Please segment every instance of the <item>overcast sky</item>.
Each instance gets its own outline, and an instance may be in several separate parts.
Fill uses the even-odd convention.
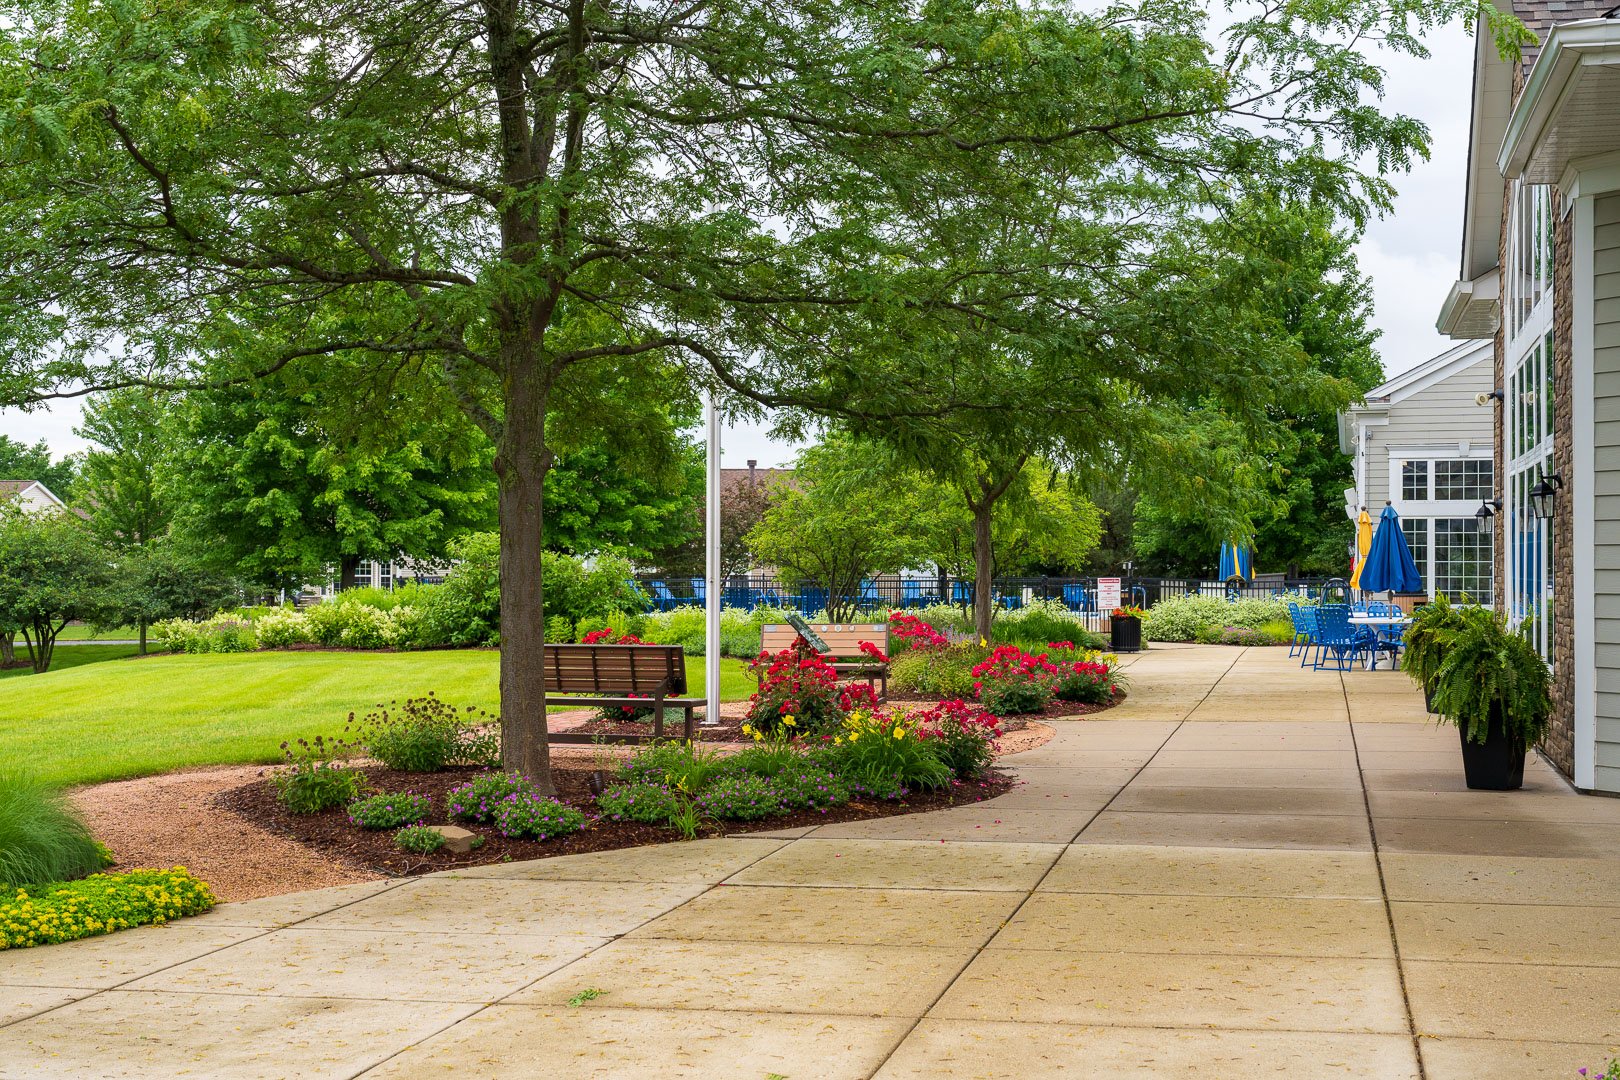
[[[1448,348],[1452,344],[1435,333],[1434,324],[1441,303],[1459,268],[1474,40],[1458,25],[1440,32],[1428,42],[1434,56],[1426,61],[1383,58],[1389,73],[1385,108],[1416,116],[1431,128],[1433,156],[1406,175],[1394,178],[1399,194],[1394,214],[1371,225],[1358,250],[1361,270],[1372,279],[1375,296],[1374,324],[1383,332],[1379,345],[1387,375],[1395,375]],[[49,412],[20,413],[0,409],[0,432],[30,443],[44,437],[58,457],[83,448],[84,443],[71,432],[78,419],[78,406],[66,403]],[[733,427],[723,437],[724,465],[740,466],[753,457],[764,467],[787,463],[796,448],[770,441],[760,427]]]

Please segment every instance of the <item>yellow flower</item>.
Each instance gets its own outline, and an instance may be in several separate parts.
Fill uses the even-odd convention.
[[[896,727],[893,732],[893,736],[897,741],[905,737],[906,729],[902,727]]]
[[[988,647],[988,640],[982,635],[979,640],[979,644],[981,648]]]
[[[790,727],[796,726],[796,721],[791,715],[782,717],[782,722],[785,726]]]

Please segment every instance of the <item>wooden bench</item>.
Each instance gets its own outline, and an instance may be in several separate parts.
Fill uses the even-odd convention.
[[[810,629],[814,631],[827,648],[819,654],[828,661],[841,678],[866,680],[881,700],[886,698],[889,665],[861,654],[860,645],[864,641],[876,645],[886,657],[889,653],[889,626],[887,622],[844,624],[811,624]],[[790,624],[763,624],[762,629],[762,650],[773,654],[791,648],[800,635],[798,630]]]
[[[684,651],[680,645],[558,644],[544,647],[545,688],[548,706],[621,706],[653,709],[653,734],[594,735],[576,731],[548,733],[551,743],[640,742],[664,738],[664,715],[666,708],[684,711],[684,739],[694,738],[694,709],[707,705],[703,699],[682,697],[687,691]]]

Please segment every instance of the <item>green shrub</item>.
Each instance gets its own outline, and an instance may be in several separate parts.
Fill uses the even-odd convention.
[[[878,797],[893,798],[903,794],[907,788],[944,788],[952,780],[952,770],[932,749],[917,726],[904,716],[858,711],[846,718],[844,731],[834,746],[835,773]]]
[[[688,655],[703,655],[706,647],[706,616],[702,606],[681,606],[668,611],[649,613],[638,620],[631,617],[622,631],[634,634],[649,644],[681,645]],[[721,651],[723,656],[752,659],[761,651],[761,626],[768,622],[785,622],[784,612],[777,608],[758,607],[751,611],[733,607],[723,607],[721,614]]]
[[[1269,622],[1290,621],[1286,598],[1252,598],[1230,601],[1222,597],[1185,594],[1160,600],[1149,609],[1143,623],[1144,638],[1151,641],[1195,641],[1200,628],[1209,627],[1234,627],[1257,630]]]
[[[83,877],[108,865],[102,848],[63,794],[21,774],[0,773],[0,886],[28,886]]]
[[[849,788],[835,773],[821,765],[802,760],[766,778],[783,812],[804,809],[823,809],[848,803],[850,796]]]
[[[552,799],[533,793],[510,795],[499,803],[494,810],[493,821],[497,829],[505,836],[512,838],[542,840],[559,838],[577,832],[584,827],[585,817],[581,811]]]
[[[432,854],[444,845],[446,839],[439,831],[423,825],[411,825],[399,830],[394,837],[395,846],[404,851],[422,855]],[[473,847],[481,846],[482,837],[476,837]]]
[[[254,648],[254,637],[251,622],[234,612],[225,612],[201,621],[182,619],[164,620],[153,624],[149,629],[149,639],[159,650],[192,654],[231,653],[248,651]]]
[[[391,611],[405,601],[406,597],[403,591],[390,590],[375,586],[360,586],[343,590],[339,595],[344,602],[357,604],[384,612]]]
[[[424,822],[431,812],[431,798],[425,795],[403,792],[389,792],[375,795],[355,801],[348,806],[350,821],[364,829],[377,830],[396,828],[409,824]]]
[[[897,695],[950,700],[972,698],[974,691],[972,669],[990,655],[990,650],[973,643],[964,643],[937,650],[910,650],[893,659],[890,671],[890,690]]]
[[[613,821],[627,820],[655,824],[664,824],[679,810],[681,799],[665,785],[645,782],[610,785],[597,799],[597,807],[603,817]]]
[[[533,782],[518,772],[506,773],[489,773],[452,788],[446,795],[447,809],[451,819],[468,822],[487,823],[493,821],[494,807],[510,795],[535,793]]]
[[[281,648],[296,644],[311,644],[314,640],[307,615],[295,609],[274,609],[255,619],[253,627],[258,646],[262,648]]]
[[[546,617],[544,625],[545,640],[550,643],[566,644],[576,642],[576,636],[583,636],[583,632],[576,628],[568,618],[559,615]]]
[[[364,786],[364,778],[360,772],[335,760],[346,749],[341,742],[328,742],[318,735],[312,742],[301,739],[295,744],[280,744],[289,764],[270,779],[278,801],[293,814],[311,814],[357,801]]]
[[[1086,629],[1084,623],[1057,599],[1035,600],[1019,609],[997,612],[992,624],[992,635],[995,643],[1016,644],[1030,651],[1043,651],[1049,642],[1070,641],[1080,648],[1101,648],[1105,640]]]
[[[436,772],[452,765],[491,767],[499,763],[498,722],[480,710],[463,713],[430,693],[426,697],[407,699],[395,712],[382,707],[351,723],[357,740],[369,753],[391,769],[410,772]]]
[[[171,870],[137,870],[120,874],[94,874],[81,880],[15,889],[0,889],[0,950],[58,943],[104,934],[140,925],[162,925],[170,920],[207,911],[216,901],[209,887],[179,866]]]
[[[997,718],[985,709],[958,701],[942,701],[938,705],[906,713],[906,721],[917,728],[931,750],[960,779],[975,779],[985,774],[993,763],[996,742],[1002,733]]]
[[[1282,645],[1290,643],[1296,635],[1292,620],[1270,620],[1258,627],[1267,644],[1274,645]]]
[[[442,584],[422,589],[415,605],[421,614],[415,644],[432,646],[437,645],[476,646],[497,644],[499,639],[499,539],[495,533],[475,533],[456,538],[447,545],[448,554],[454,563]]]
[[[1042,711],[1055,697],[1058,667],[1043,658],[1044,654],[1031,654],[1013,645],[1001,645],[994,650],[989,658],[973,668],[976,696],[993,715],[1001,717]]]
[[[781,812],[781,802],[771,779],[746,772],[737,772],[715,777],[694,799],[697,810],[704,816],[725,820],[747,821],[758,820]]]

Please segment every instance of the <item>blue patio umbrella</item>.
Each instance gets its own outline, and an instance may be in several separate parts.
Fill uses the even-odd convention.
[[[1238,545],[1229,541],[1223,543],[1220,555],[1219,581],[1230,581],[1234,576],[1241,578],[1244,583],[1250,583],[1253,578],[1252,551],[1245,545]]]
[[[1386,503],[1370,546],[1359,579],[1360,588],[1365,592],[1390,591],[1404,593],[1413,593],[1422,591],[1422,580],[1401,527],[1399,516],[1390,504]]]

